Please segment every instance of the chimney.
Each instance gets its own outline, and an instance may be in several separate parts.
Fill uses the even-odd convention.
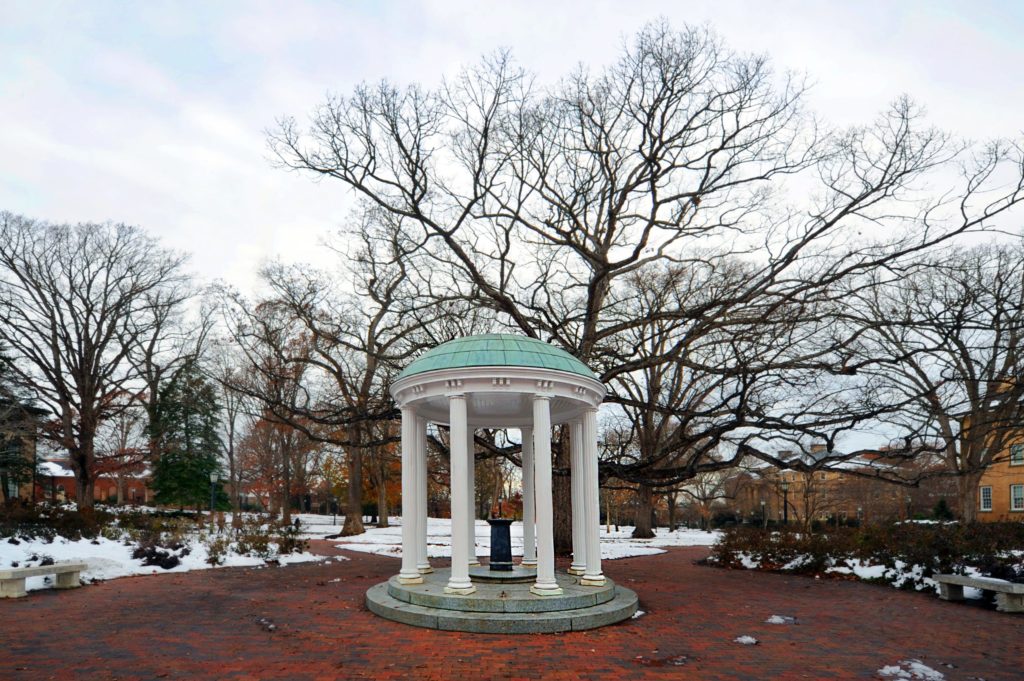
[[[817,454],[826,452],[826,444],[812,444],[810,450],[812,454]]]

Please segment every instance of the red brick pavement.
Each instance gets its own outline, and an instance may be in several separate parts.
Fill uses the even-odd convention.
[[[0,680],[32,679],[456,679],[470,681],[497,679],[823,679],[874,678],[881,667],[914,658],[943,673],[948,681],[1024,679],[1024,617],[1003,614],[976,606],[941,602],[935,597],[858,583],[715,569],[694,564],[705,549],[675,549],[663,555],[608,562],[609,575],[639,592],[644,617],[590,632],[520,636],[474,635],[418,629],[380,619],[363,608],[364,590],[398,570],[396,559],[352,553],[349,561],[264,569],[228,569],[116,580],[71,591],[40,592],[15,601],[0,601]],[[764,623],[772,614],[796,617],[796,624],[775,625]],[[732,642],[740,634],[757,637],[758,645],[746,646]],[[316,549],[337,553],[324,542]]]

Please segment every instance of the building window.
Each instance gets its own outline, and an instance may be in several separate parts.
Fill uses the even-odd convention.
[[[1010,447],[1010,465],[1024,465],[1024,444],[1015,444]]]
[[[1024,484],[1019,484],[1017,485],[1011,485],[1010,490],[1010,511],[1024,511]]]
[[[980,511],[992,511],[992,486],[984,486],[980,488]]]

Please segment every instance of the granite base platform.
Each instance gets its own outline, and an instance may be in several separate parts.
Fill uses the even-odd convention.
[[[537,596],[529,591],[532,581],[506,582],[492,582],[473,580],[478,591],[468,595],[444,594],[450,572],[447,568],[423,575],[423,584],[401,585],[396,577],[370,588],[365,596],[368,609],[381,617],[410,625],[436,629],[480,633],[548,633],[592,629],[629,619],[638,609],[637,593],[608,581],[602,587],[581,586],[578,577],[559,573],[556,578],[564,593],[557,596]]]

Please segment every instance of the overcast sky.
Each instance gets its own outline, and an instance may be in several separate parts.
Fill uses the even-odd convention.
[[[341,184],[283,172],[269,163],[264,132],[282,114],[302,118],[329,92],[346,93],[361,81],[433,82],[499,47],[510,47],[520,62],[550,82],[581,61],[598,67],[614,59],[622,41],[644,23],[662,15],[680,27],[685,22],[711,24],[734,50],[769,53],[778,69],[805,70],[815,82],[811,106],[836,125],[865,123],[902,92],[927,106],[933,123],[972,139],[1020,135],[1024,125],[1024,2],[622,2],[489,2],[477,1],[304,3],[296,2],[66,2],[0,0],[0,209],[56,221],[122,221],[140,225],[172,247],[191,251],[196,273],[248,287],[260,262],[270,257],[323,263],[317,241],[343,222],[351,204]]]

